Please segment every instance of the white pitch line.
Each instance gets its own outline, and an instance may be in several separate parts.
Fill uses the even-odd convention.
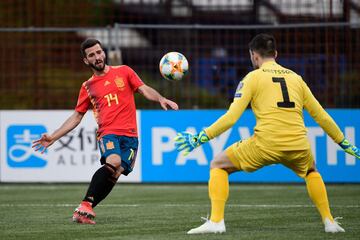
[[[188,189],[196,189],[207,190],[208,188],[207,184],[199,185],[170,185],[172,186],[166,185],[143,185],[139,184],[138,186],[134,185],[126,185],[126,183],[118,183],[116,187],[121,188],[141,189],[141,191],[152,190],[157,189],[166,190],[171,189],[169,190]],[[25,185],[0,185],[0,190],[50,190],[73,189],[82,189],[87,187],[84,185],[65,185],[67,186],[59,185],[53,185],[49,186],[45,185],[36,185],[38,186],[32,185],[27,186]],[[306,190],[305,185],[265,185],[261,185],[251,184],[247,185],[230,185],[230,189],[236,189],[256,191],[257,190],[280,190],[284,189],[291,188],[295,190],[297,189]]]
[[[152,207],[150,206],[157,207],[209,207],[209,204],[100,204],[99,207],[120,207],[118,208],[127,207]],[[227,204],[226,207],[249,208],[313,208],[313,205],[291,204],[284,204],[280,205],[276,204]],[[11,203],[13,204],[9,204],[1,203],[0,207],[75,207],[79,204],[71,204],[67,203],[59,204],[17,204]],[[360,205],[333,205],[330,207],[341,208],[360,208]]]
[[[311,205],[291,204],[285,204],[281,205],[273,204],[226,204],[227,207],[249,208],[312,208],[316,206]],[[209,207],[211,205],[207,204],[165,204],[161,206],[170,207],[201,207],[205,206]],[[360,205],[333,205],[330,207],[341,208],[360,208]]]

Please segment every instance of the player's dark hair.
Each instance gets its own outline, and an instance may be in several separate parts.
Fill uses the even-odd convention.
[[[249,45],[249,49],[256,52],[262,57],[275,57],[276,55],[276,43],[275,38],[271,35],[262,33],[257,35],[250,41]]]
[[[91,47],[97,44],[99,44],[102,49],[102,46],[99,40],[93,38],[89,38],[87,39],[81,43],[80,49],[81,51],[81,55],[84,59],[86,56],[85,49],[86,51],[86,49]]]

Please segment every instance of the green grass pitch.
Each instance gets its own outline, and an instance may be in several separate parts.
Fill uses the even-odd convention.
[[[157,185],[125,184],[121,183],[116,185],[113,191],[95,210],[97,214],[97,225],[82,225],[71,222],[72,212],[82,198],[87,188],[87,184],[0,184],[0,239],[150,239],[192,239],[322,239],[360,239],[360,185],[328,185],[327,188],[332,211],[334,216],[342,216],[341,224],[347,232],[335,234],[325,233],[319,215],[307,196],[305,185],[271,185],[249,184],[230,184],[230,196],[226,210],[226,221],[227,233],[219,235],[186,235],[187,230],[199,226],[202,222],[200,217],[209,214],[209,204],[206,185]]]

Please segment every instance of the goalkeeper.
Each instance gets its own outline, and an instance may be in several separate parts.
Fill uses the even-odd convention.
[[[256,118],[256,125],[254,129],[254,135],[248,139],[236,142],[214,158],[210,167],[210,178],[208,183],[209,195],[211,202],[211,216],[204,224],[199,227],[190,230],[187,234],[212,233],[221,233],[226,231],[224,220],[224,211],[229,192],[228,174],[238,171],[253,172],[267,165],[280,163],[294,171],[297,175],[305,180],[309,196],[319,212],[326,232],[341,232],[345,231],[331,214],[325,185],[320,174],[316,169],[303,119],[303,108],[305,108],[326,133],[348,153],[360,158],[359,149],[347,141],[340,129],[315,98],[306,84],[298,74],[277,64],[275,60],[277,56],[276,45],[274,37],[266,34],[259,34],[253,38],[249,45],[250,59],[255,70],[247,74],[237,87],[233,102],[226,113],[210,126],[196,135],[184,132],[179,134],[175,139],[178,150],[187,154],[200,145],[219,135],[234,125],[250,103]]]

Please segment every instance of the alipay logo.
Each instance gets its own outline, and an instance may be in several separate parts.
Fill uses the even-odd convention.
[[[10,125],[7,130],[7,162],[10,167],[17,168],[41,168],[46,166],[47,162],[45,158],[46,155],[43,155],[38,152],[35,152],[32,148],[32,142],[37,139],[41,137],[41,134],[47,132],[46,128],[42,125]]]

